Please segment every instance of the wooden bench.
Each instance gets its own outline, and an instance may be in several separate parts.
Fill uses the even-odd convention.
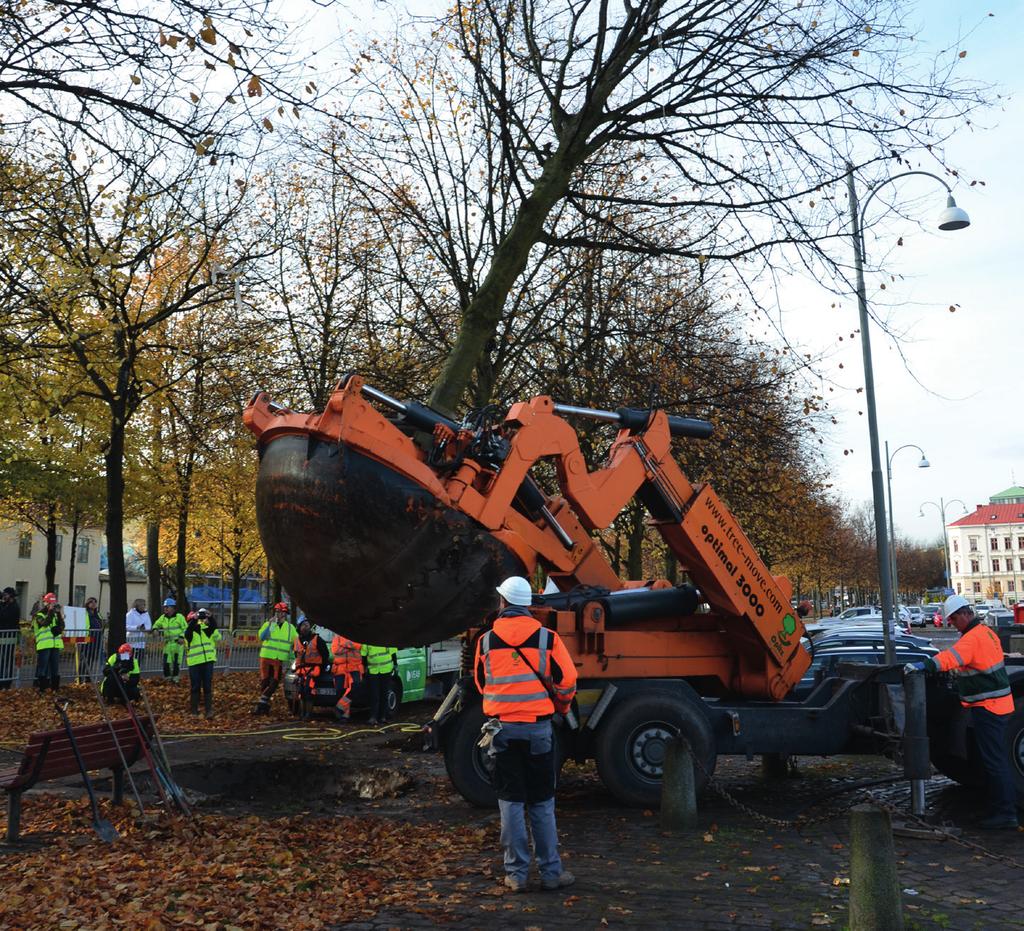
[[[34,733],[29,736],[20,764],[16,767],[0,771],[0,786],[8,795],[7,840],[13,842],[19,838],[22,793],[41,782],[80,774],[80,769],[65,728]],[[124,768],[110,729],[103,723],[75,726],[72,730],[86,770],[111,769],[113,776],[113,802],[120,804],[123,798]],[[142,754],[142,746],[132,720],[126,717],[112,719],[111,723],[128,767],[132,766]],[[152,726],[147,719],[139,719],[147,738],[152,738]]]

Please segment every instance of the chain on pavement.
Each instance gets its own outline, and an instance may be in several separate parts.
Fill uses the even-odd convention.
[[[1024,863],[1008,855],[994,852],[975,842],[967,840],[957,835],[943,826],[938,826],[930,823],[923,818],[914,814],[897,809],[889,803],[874,798],[871,794],[867,793],[870,800],[879,807],[887,811],[891,817],[898,818],[906,822],[911,822],[959,846],[993,860],[1004,862],[1024,871]]]

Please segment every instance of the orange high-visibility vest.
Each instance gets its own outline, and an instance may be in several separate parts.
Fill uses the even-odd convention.
[[[528,615],[500,616],[491,629],[478,639],[474,667],[475,681],[483,697],[483,710],[486,715],[510,722],[529,722],[567,710],[575,694],[576,670],[571,657],[558,635]],[[553,680],[552,662],[558,665],[559,680]],[[550,692],[558,703],[553,702]]]
[[[340,635],[335,635],[331,644],[331,652],[333,656],[332,671],[335,675],[340,675],[346,672],[358,672],[362,670],[362,659],[360,651],[362,645]]]
[[[313,667],[321,667],[323,660],[320,652],[318,635],[314,634],[307,644],[303,645],[300,638],[296,637],[293,648],[295,654],[296,670],[309,670]]]
[[[954,671],[961,704],[965,707],[979,707],[1000,715],[1014,713],[1014,703],[1004,663],[1004,653],[998,637],[992,629],[977,622],[966,629],[956,644],[925,661],[927,671]]]

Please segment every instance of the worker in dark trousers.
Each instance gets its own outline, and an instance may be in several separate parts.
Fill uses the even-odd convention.
[[[568,713],[576,690],[576,671],[573,660],[557,633],[542,626],[527,610],[532,602],[532,590],[526,578],[510,577],[498,587],[499,613],[492,626],[477,641],[473,677],[483,697],[483,712],[489,719],[484,728],[484,745],[489,740],[495,766],[493,780],[499,804],[506,887],[515,892],[525,892],[532,853],[525,820],[528,816],[543,890],[556,890],[571,885],[576,877],[562,867],[558,846],[554,804],[556,774],[552,715]]]
[[[303,618],[299,623],[298,632],[293,647],[295,658],[296,684],[298,692],[298,709],[302,720],[310,720],[312,711],[317,682],[321,673],[330,664],[330,655],[327,645],[321,637],[314,632],[308,619]]]
[[[365,678],[369,707],[369,725],[374,726],[387,722],[390,717],[387,706],[388,685],[396,669],[397,649],[393,647],[385,647],[363,644],[359,650],[365,664]]]
[[[101,693],[106,703],[123,703],[125,694],[131,702],[140,699],[139,681],[141,672],[138,660],[131,645],[126,643],[120,646],[117,653],[112,654],[108,659],[103,669],[103,678],[100,688]],[[120,684],[115,679],[120,680]]]
[[[216,644],[221,638],[221,634],[208,610],[204,608],[190,615],[184,635],[186,646],[186,656],[190,679],[190,713],[194,716],[199,715],[199,701],[201,692],[204,698],[205,718],[213,719],[213,676],[216,660]]]
[[[33,619],[33,630],[37,659],[35,686],[42,693],[48,686],[54,693],[58,690],[60,683],[59,662],[64,646],[62,636],[64,628],[63,613],[54,593],[46,593],[42,599],[42,606]]]
[[[962,706],[969,709],[975,742],[988,778],[988,815],[978,822],[981,828],[1015,830],[1019,827],[1014,780],[1011,770],[1006,737],[1009,718],[1016,710],[1004,662],[1004,652],[997,633],[977,620],[970,605],[962,595],[951,595],[943,605],[943,617],[960,632],[961,636],[955,645],[923,661],[905,665],[906,673],[925,671],[931,673],[957,671],[955,680]]]

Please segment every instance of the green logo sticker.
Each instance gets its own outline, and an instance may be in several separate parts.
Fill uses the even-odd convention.
[[[792,614],[787,614],[783,620],[783,629],[787,635],[792,635],[796,630],[796,621]]]

